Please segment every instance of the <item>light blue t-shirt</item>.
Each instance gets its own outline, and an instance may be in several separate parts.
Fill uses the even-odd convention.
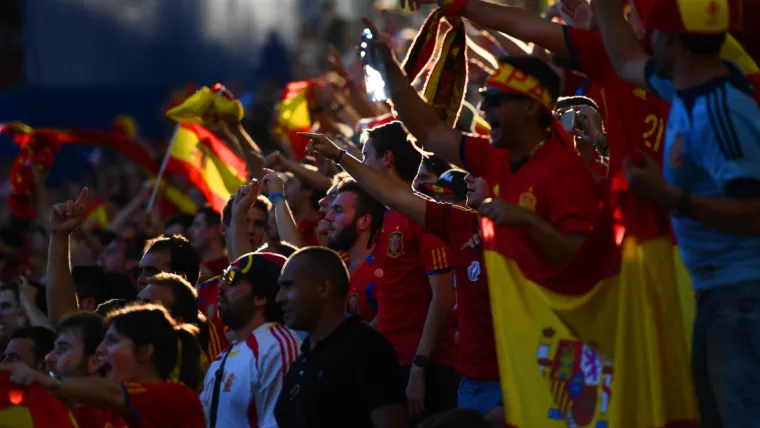
[[[653,60],[647,65],[647,78],[651,91],[672,104],[666,130],[663,169],[666,181],[673,186],[696,195],[713,198],[760,198],[760,109],[752,96],[752,86],[738,67],[731,63],[726,63],[730,71],[728,75],[684,91],[676,91],[670,80],[655,76],[655,64]],[[673,216],[672,223],[684,261],[691,274],[695,289],[701,290],[713,287],[760,279],[760,237],[730,234],[715,231],[690,218]]]

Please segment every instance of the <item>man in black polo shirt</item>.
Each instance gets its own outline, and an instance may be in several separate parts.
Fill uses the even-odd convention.
[[[303,343],[301,356],[291,366],[276,406],[275,415],[280,428],[300,427],[359,428],[367,427],[384,428],[407,427],[409,423],[404,394],[396,379],[399,368],[396,355],[391,345],[383,336],[356,317],[345,318],[345,301],[349,285],[349,273],[337,253],[323,247],[306,247],[293,254],[284,266],[279,281],[281,287],[276,299],[283,309],[285,321],[289,327],[309,332],[310,336]]]

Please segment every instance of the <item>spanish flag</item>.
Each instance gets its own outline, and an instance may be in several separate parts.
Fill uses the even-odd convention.
[[[106,203],[106,201],[101,198],[97,198],[89,203],[88,204],[83,223],[83,227],[87,230],[98,229],[108,229],[109,219]]]
[[[689,360],[691,325],[694,314],[694,296],[689,277],[673,243],[669,219],[663,210],[628,193],[620,162],[638,152],[624,139],[610,140],[611,159],[618,162],[617,174],[611,177],[609,196],[593,229],[580,248],[566,266],[556,267],[548,264],[521,228],[496,226],[484,218],[481,225],[507,423],[512,428],[590,427],[683,428],[699,426]],[[486,93],[503,92],[525,95],[539,102],[549,113],[555,102],[535,78],[524,73],[516,80],[518,69],[503,63],[498,71],[486,83]],[[526,209],[535,209],[535,196],[530,191],[518,197]],[[561,141],[568,138],[556,120],[552,125],[553,131]]]
[[[0,428],[45,428],[49,427],[64,428],[74,428],[78,426],[65,404],[38,385],[27,387],[19,386],[11,383],[9,372],[2,372],[0,376]]]
[[[302,159],[306,154],[306,147],[309,141],[308,139],[298,135],[298,132],[310,132],[312,125],[312,120],[310,110],[310,106],[313,96],[313,81],[301,81],[297,82],[291,82],[287,84],[283,91],[279,101],[275,108],[276,112],[274,131],[275,135],[289,144],[293,152],[297,159]]]
[[[200,125],[184,124],[178,124],[170,146],[169,158],[166,166],[167,171],[184,176],[203,193],[208,202],[214,210],[221,212],[231,193],[236,192],[238,187],[244,184],[247,176],[245,163],[210,131]]]

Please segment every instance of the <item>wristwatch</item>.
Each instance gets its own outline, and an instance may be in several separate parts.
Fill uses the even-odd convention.
[[[423,368],[427,367],[429,364],[429,358],[423,355],[415,355],[412,361],[412,364],[418,367]]]

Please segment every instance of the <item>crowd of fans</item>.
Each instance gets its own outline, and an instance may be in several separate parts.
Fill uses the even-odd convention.
[[[515,229],[531,242],[521,250],[534,252],[551,267],[567,264],[592,229],[608,192],[609,140],[635,139],[644,160],[624,164],[631,191],[676,213],[674,229],[696,287],[714,315],[730,299],[745,298],[746,313],[756,311],[760,244],[757,238],[760,192],[760,112],[742,71],[718,57],[727,33],[695,34],[640,17],[635,5],[623,8],[613,0],[564,0],[540,14],[478,0],[402,1],[412,12],[428,3],[456,9],[466,20],[469,75],[461,113],[453,129],[423,97],[425,78],[410,81],[399,63],[412,40],[405,32],[364,22],[383,40],[379,46],[392,103],[370,102],[361,77],[339,55],[356,51],[342,45],[322,57],[299,56],[305,74],[332,68],[320,76],[306,157],[298,159],[290,149],[262,153],[239,122],[219,123],[209,128],[247,163],[249,178],[218,213],[209,207],[165,219],[156,208],[144,215],[150,193],[137,169],[101,173],[72,199],[70,185],[46,189],[42,177],[35,177],[37,219],[31,223],[11,217],[0,231],[3,278],[0,293],[2,368],[17,385],[41,385],[68,405],[79,427],[132,426],[197,427],[508,427],[502,398],[512,392],[501,389],[480,218]],[[703,427],[748,427],[760,410],[747,392],[760,384],[750,367],[753,349],[707,364],[715,330],[704,318],[695,329],[694,371],[696,384]],[[110,215],[107,229],[87,221],[93,201],[102,201]],[[347,26],[330,8],[329,40],[338,45]],[[722,324],[726,333],[735,334],[737,350],[746,324]],[[653,29],[651,59],[635,36],[644,37]],[[614,109],[634,108],[622,123]],[[434,73],[435,60],[425,68],[424,76]]]

